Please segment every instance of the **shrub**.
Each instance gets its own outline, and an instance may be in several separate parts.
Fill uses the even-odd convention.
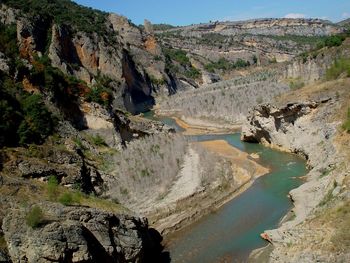
[[[343,129],[348,133],[350,133],[350,108],[348,108],[347,115],[347,117],[342,126]]]
[[[346,58],[341,58],[337,60],[336,60],[332,66],[327,70],[326,75],[326,79],[329,80],[335,79],[339,77],[341,74],[345,73],[347,77],[350,77],[350,59]]]
[[[241,59],[239,59],[235,62],[231,62],[224,58],[220,58],[217,62],[212,62],[204,66],[204,68],[208,71],[213,73],[216,69],[225,71],[242,68],[250,66],[250,62],[249,61],[245,61]]]
[[[19,106],[17,105],[16,101],[9,99],[4,98],[2,93],[0,92],[2,99],[0,99],[0,113],[1,111],[0,118],[0,147],[4,146],[5,145],[15,145],[18,140],[18,135],[17,137],[16,131],[21,121],[21,115],[19,111],[18,110]]]
[[[46,17],[52,18],[56,24],[63,24],[71,26],[79,31],[84,31],[88,33],[98,32],[97,33],[105,32],[106,30],[105,22],[107,14],[103,12],[89,8],[81,6],[69,0],[33,0],[29,1],[25,0],[2,0],[3,3],[15,8],[20,9],[33,17],[39,15]]]
[[[189,78],[195,79],[200,77],[201,75],[200,71],[195,68],[191,66],[190,68],[185,71],[184,75]]]
[[[300,79],[293,79],[289,81],[289,85],[290,89],[295,90],[299,89],[305,86],[305,83]]]
[[[49,199],[49,200],[53,201],[56,200],[58,193],[58,181],[56,177],[57,176],[50,176],[48,181],[47,188],[47,192]]]
[[[74,200],[72,193],[67,192],[63,193],[59,198],[58,201],[62,204],[66,206],[72,205],[73,203],[73,198]]]
[[[16,25],[14,25],[4,26],[1,22],[0,25],[0,51],[10,58],[14,58],[18,55],[17,36],[17,32]]]
[[[97,146],[107,146],[107,144],[102,137],[98,134],[94,136],[89,137],[91,138],[91,142]]]
[[[83,144],[82,140],[81,139],[77,137],[78,138],[74,138],[73,140],[75,144],[78,148],[82,150],[86,150],[86,148]]]
[[[44,215],[40,207],[38,206],[34,206],[28,213],[26,217],[26,221],[27,225],[31,227],[32,228],[36,228],[40,226],[43,223],[44,219]]]
[[[103,106],[108,106],[111,100],[112,96],[111,97],[111,92],[108,88],[104,87],[101,85],[96,85],[96,86],[92,88],[86,96],[86,100],[89,102],[94,102],[99,104]]]
[[[149,78],[152,84],[158,86],[163,85],[167,82],[163,79],[165,78],[161,78],[159,79],[152,75],[149,75]]]
[[[169,49],[165,48],[163,51],[166,57],[170,58],[170,59],[175,61],[179,63],[184,66],[190,64],[190,61],[188,57],[187,58],[187,54],[185,51],[178,49]]]
[[[336,35],[334,36],[330,36],[325,39],[324,44],[325,46],[330,47],[336,46],[340,46],[345,39],[343,36],[340,36]]]
[[[22,108],[24,115],[24,119],[21,123],[19,127],[17,132],[19,137],[19,144],[42,143],[44,139],[52,133],[54,128],[54,123],[53,118],[51,114],[47,109],[45,105],[42,100],[42,96],[35,94],[26,97],[22,102]]]

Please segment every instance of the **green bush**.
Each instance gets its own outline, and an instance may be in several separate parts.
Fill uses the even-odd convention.
[[[6,25],[6,26],[1,23],[0,24],[0,51],[5,54],[8,58],[14,59],[18,56],[19,52],[17,44],[17,32],[16,25]]]
[[[0,147],[7,146],[16,146],[20,144],[32,144],[30,143],[40,144],[45,140],[47,136],[52,134],[56,123],[55,119],[47,109],[40,95],[31,95],[24,91],[21,83],[17,83],[7,75],[1,72],[0,73],[0,124]]]
[[[47,188],[47,193],[50,201],[55,201],[57,197],[58,193],[58,184],[59,184],[57,179],[56,176],[50,176],[48,181]]]
[[[91,142],[97,146],[107,146],[107,144],[102,137],[98,134],[94,136],[91,136]]]
[[[178,49],[170,49],[164,48],[163,51],[166,57],[170,58],[170,59],[175,61],[179,63],[184,66],[189,65],[190,63],[190,61],[188,57],[187,58],[187,54],[185,51]]]
[[[195,68],[191,66],[190,68],[185,71],[184,75],[189,78],[195,79],[200,77],[201,75],[200,71]]]
[[[342,126],[343,129],[348,133],[350,133],[350,107],[347,112],[347,117]]]
[[[22,107],[24,118],[19,127],[17,132],[19,137],[19,143],[23,145],[24,144],[37,143],[42,143],[47,136],[51,135],[54,129],[54,124],[53,117],[46,107],[42,100],[41,96],[37,94],[33,94],[28,96],[22,100]]]
[[[73,203],[74,198],[73,197],[72,193],[67,192],[63,193],[59,198],[58,201],[62,204],[66,206],[72,205]]]
[[[43,223],[44,219],[44,215],[40,207],[38,206],[34,206],[28,213],[26,217],[26,221],[27,225],[31,227],[32,228],[36,228],[40,226]]]
[[[97,85],[93,87],[86,96],[86,100],[89,102],[94,102],[104,106],[107,107],[110,103],[112,97],[111,95],[111,91],[107,88],[100,85]]]
[[[22,117],[19,111],[19,107],[18,103],[14,100],[10,98],[5,98],[4,95],[0,92],[1,99],[0,100],[0,113],[1,111],[0,118],[0,147],[6,146],[15,146],[18,141],[18,137],[16,132],[21,121]]]
[[[163,85],[167,82],[163,79],[165,78],[161,78],[159,79],[152,75],[148,75],[149,79],[153,85],[159,86],[161,85]]]
[[[210,72],[214,73],[216,69],[217,70],[221,70],[226,71],[236,69],[238,69],[250,66],[250,62],[249,61],[245,61],[241,59],[236,60],[238,61],[232,62],[231,62],[224,58],[220,58],[217,62],[212,62],[204,66],[205,69]]]
[[[292,79],[289,81],[289,85],[290,89],[295,90],[299,89],[305,86],[305,83],[300,79]]]
[[[35,16],[40,15],[44,17],[52,19],[55,23],[61,25],[63,24],[71,26],[79,31],[83,31],[89,33],[94,33],[92,32],[100,33],[105,32],[107,29],[105,24],[107,13],[81,6],[69,0],[3,0],[2,2],[7,5],[21,10],[29,15]]]
[[[325,46],[330,47],[336,46],[340,46],[345,39],[345,37],[337,35],[333,36],[330,36],[325,39],[324,44]]]
[[[350,77],[350,59],[346,58],[341,58],[337,60],[336,60],[332,66],[327,70],[326,75],[326,79],[329,80],[337,79],[341,74],[346,74],[347,77]]]

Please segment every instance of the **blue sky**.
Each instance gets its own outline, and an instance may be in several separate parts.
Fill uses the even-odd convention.
[[[121,14],[129,18],[136,24],[143,24],[144,19],[148,19],[153,23],[167,23],[175,25],[185,25],[218,20],[222,21],[227,20],[244,20],[254,18],[281,17],[316,17],[330,20],[336,22],[350,17],[350,0],[215,0],[122,0],[75,0],[77,3],[105,11]]]

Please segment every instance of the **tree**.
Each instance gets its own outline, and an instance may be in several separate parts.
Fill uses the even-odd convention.
[[[34,94],[26,97],[22,102],[22,107],[24,118],[19,127],[17,132],[19,137],[19,144],[42,143],[45,138],[53,132],[54,126],[54,121],[52,116],[45,106],[40,95]]]

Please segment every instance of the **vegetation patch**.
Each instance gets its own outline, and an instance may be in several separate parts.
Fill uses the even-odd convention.
[[[334,234],[331,239],[331,241],[336,249],[341,251],[346,252],[350,246],[350,202],[346,202],[346,203],[339,207],[337,209],[333,214],[336,218],[336,220],[332,220],[335,224],[336,230]]]
[[[346,119],[342,125],[342,128],[348,133],[350,133],[350,108],[348,108],[347,115]]]
[[[19,138],[19,143],[23,145],[23,144],[34,143],[42,143],[48,136],[52,134],[55,126],[52,115],[47,109],[42,99],[41,95],[35,94],[26,97],[22,102],[22,106],[24,117],[17,131]]]
[[[73,194],[69,192],[66,192],[62,194],[58,199],[59,202],[63,205],[67,206],[72,205],[74,201]]]
[[[166,83],[164,79],[165,78],[158,78],[152,75],[149,75],[149,78],[152,84],[156,86],[160,86],[165,84]]]
[[[50,176],[47,185],[47,194],[50,201],[55,201],[58,195],[58,181],[56,177],[57,176]]]
[[[27,93],[20,90],[17,84],[13,82],[10,78],[0,73],[0,85],[2,85],[2,89],[0,91],[0,112],[2,113],[0,116],[0,147],[5,146],[15,146],[19,144],[22,145],[34,143],[39,144],[43,142],[47,137],[53,133],[56,124],[53,116],[47,109],[40,94],[34,94],[30,95]]]
[[[175,26],[168,24],[160,23],[162,24],[154,24],[152,25],[154,30],[157,31],[169,30],[170,29],[176,28]]]
[[[165,56],[179,63],[184,66],[188,65],[190,62],[189,57],[188,59],[187,54],[184,50],[178,49],[164,48],[163,51]]]
[[[174,73],[181,73],[185,76],[189,78],[195,79],[200,77],[201,75],[200,71],[193,67],[185,51],[180,49],[163,48],[163,52],[165,56],[166,60],[166,68],[170,71]],[[181,67],[178,66],[173,63],[173,61],[177,62]],[[182,67],[183,69],[180,68]]]
[[[44,214],[42,210],[39,206],[35,206],[31,208],[26,217],[26,221],[27,225],[31,227],[32,228],[38,228],[44,221]]]
[[[252,64],[248,61],[245,61],[241,59],[239,59],[235,62],[231,62],[224,58],[220,58],[217,62],[212,62],[206,65],[205,64],[205,69],[209,72],[215,73],[215,70],[221,70],[226,71],[243,68],[250,66]]]
[[[86,96],[86,100],[89,102],[94,102],[99,104],[103,106],[107,106],[110,104],[112,97],[112,93],[110,89],[104,86],[100,85],[95,85],[94,87],[90,89]]]
[[[302,80],[301,78],[297,78],[293,79],[289,79],[289,86],[291,90],[295,90],[300,89],[305,86],[305,84]]]
[[[336,60],[332,66],[327,70],[326,75],[326,79],[328,80],[332,80],[336,79],[342,75],[344,74],[346,77],[350,77],[350,59],[348,58],[341,58],[337,60]]]
[[[91,143],[97,146],[107,146],[107,144],[103,138],[98,134],[94,135],[88,135],[87,138]]]
[[[101,33],[106,31],[105,21],[106,22],[107,13],[78,5],[72,1],[68,0],[3,0],[2,2],[7,5],[17,9],[21,10],[32,17],[39,15],[43,17],[52,19],[53,22],[60,25],[68,25],[74,28],[79,31],[83,31],[89,33],[95,33],[93,32]]]

